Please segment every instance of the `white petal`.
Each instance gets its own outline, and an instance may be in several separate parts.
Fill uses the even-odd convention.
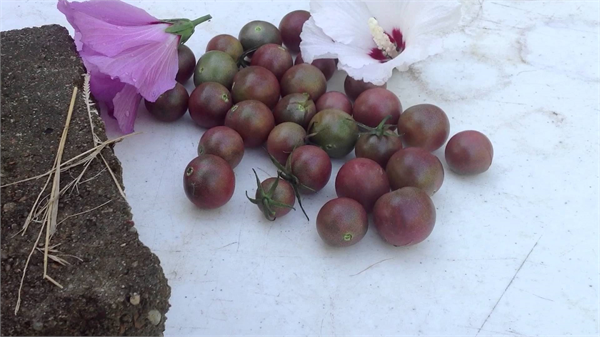
[[[380,62],[367,55],[371,51],[370,47],[365,47],[354,45],[348,45],[335,42],[322,31],[315,23],[312,17],[304,24],[301,36],[301,42],[300,47],[303,58],[305,62],[310,63],[315,59],[324,58],[337,58],[341,62],[353,67],[359,67]]]
[[[314,18],[316,25],[322,29],[324,33],[336,42],[351,45],[358,45],[371,48],[375,47],[368,25],[368,20],[371,16],[366,4],[361,1],[357,1],[345,0],[333,2],[322,0],[311,0],[310,7],[311,17]]]
[[[459,2],[452,1],[411,0],[413,1],[381,2],[367,2],[367,6],[374,17],[377,19],[384,30],[389,33],[394,28],[400,29],[406,42],[413,40],[424,34],[433,34],[456,26],[460,20],[461,14],[461,6]]]

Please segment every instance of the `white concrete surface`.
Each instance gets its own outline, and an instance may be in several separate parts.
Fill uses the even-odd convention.
[[[262,150],[250,150],[236,169],[237,187],[232,201],[216,211],[197,211],[182,193],[183,168],[195,156],[197,143],[203,131],[195,126],[188,116],[173,124],[156,123],[142,110],[135,128],[144,132],[117,145],[116,151],[123,164],[126,191],[142,241],[159,256],[173,291],[165,335],[436,335],[598,335],[598,297],[599,61],[599,7],[597,1],[464,1],[464,25],[445,40],[446,52],[413,66],[410,72],[396,74],[388,84],[406,107],[426,101],[441,106],[451,118],[452,133],[473,128],[488,134],[494,145],[495,157],[491,170],[481,176],[462,178],[448,172],[442,189],[434,197],[438,218],[435,230],[426,242],[410,248],[397,248],[384,244],[372,228],[361,243],[346,249],[326,248],[316,233],[314,220],[322,203],[335,196],[333,175],[329,185],[318,195],[303,199],[313,221],[307,222],[299,211],[272,223],[265,220],[255,206],[247,202],[243,192],[255,190],[252,167],[264,178],[276,172]],[[256,18],[276,23],[291,9],[308,8],[308,2],[206,2],[136,1],[158,18],[195,17],[210,13],[215,19],[200,26],[188,44],[200,56],[209,38],[219,33],[236,34],[245,23]],[[65,18],[55,9],[55,1],[2,1],[2,30],[55,23],[67,25]],[[330,80],[330,90],[342,90],[343,73]],[[343,161],[335,160],[334,174]]]

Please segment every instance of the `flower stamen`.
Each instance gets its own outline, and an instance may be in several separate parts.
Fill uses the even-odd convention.
[[[389,35],[385,33],[383,29],[375,18],[371,17],[368,21],[369,28],[371,33],[373,37],[373,40],[376,44],[379,50],[389,59],[394,58],[399,55],[398,47],[396,41],[392,41]]]

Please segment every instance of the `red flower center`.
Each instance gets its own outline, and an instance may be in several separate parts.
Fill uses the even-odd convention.
[[[390,34],[386,32],[385,33],[393,44],[394,44],[399,55],[405,48],[405,42],[403,39],[403,35],[398,28],[394,28]],[[374,48],[368,53],[372,58],[378,60],[383,63],[393,58],[388,55],[382,50],[378,48]]]

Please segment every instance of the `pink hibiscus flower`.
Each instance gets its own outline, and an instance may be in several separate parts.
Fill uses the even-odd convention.
[[[100,103],[102,110],[115,118],[121,130],[126,133],[132,133],[138,107],[142,97],[148,101],[153,102],[166,91],[175,87],[178,68],[178,45],[185,42],[193,34],[195,25],[210,19],[210,14],[192,21],[186,19],[166,20],[157,19],[141,9],[117,0],[93,0],[85,2],[69,2],[65,0],[59,0],[57,7],[66,17],[75,30],[74,40],[78,51],[90,76],[90,88],[94,96]]]

